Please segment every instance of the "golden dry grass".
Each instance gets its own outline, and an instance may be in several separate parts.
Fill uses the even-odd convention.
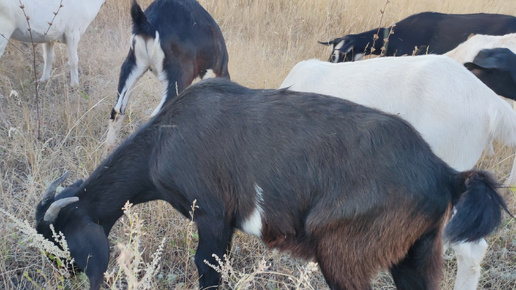
[[[66,170],[74,172],[71,180],[87,177],[103,158],[102,142],[106,133],[109,113],[115,101],[119,69],[127,53],[130,33],[129,0],[108,0],[81,40],[79,49],[80,89],[70,89],[65,47],[58,44],[52,79],[39,87],[41,114],[41,140],[36,139],[37,130],[34,99],[35,94],[30,45],[13,41],[0,61],[0,192],[1,208],[18,218],[32,223],[35,207],[48,183]],[[327,59],[329,49],[318,44],[316,40],[326,40],[349,33],[355,33],[374,28],[379,24],[385,0],[199,0],[218,22],[225,36],[230,57],[229,70],[234,81],[253,88],[276,88],[296,62],[310,58]],[[143,260],[150,264],[152,253],[157,250],[162,238],[166,239],[158,273],[150,284],[152,288],[169,289],[195,288],[197,284],[197,273],[192,260],[196,238],[195,227],[162,202],[153,202],[135,208],[144,225],[144,234],[139,236]],[[252,289],[315,288],[327,287],[318,271],[313,272],[307,263],[266,249],[257,238],[238,233],[235,237],[232,253],[232,264],[225,268],[237,272],[228,280],[227,288]],[[18,229],[6,215],[0,213],[0,289],[32,289],[65,287],[69,289],[82,289],[88,284],[84,276],[67,279],[51,265]],[[489,240],[491,247],[485,261],[480,287],[491,289],[516,289],[516,221],[506,218],[502,226]],[[381,23],[388,25],[414,13],[430,10],[451,13],[489,12],[516,15],[516,2],[507,0],[433,0],[423,1],[391,0]],[[159,101],[161,94],[157,80],[149,73],[139,81],[128,107],[122,133],[125,137],[143,123]],[[478,166],[494,172],[500,180],[508,176],[512,162],[513,149],[497,146],[495,156],[484,156]],[[131,249],[127,239],[127,217],[114,228],[110,238],[112,249],[109,273],[118,273],[121,262],[117,264],[118,242]],[[447,259],[443,289],[451,289],[453,285],[455,262]],[[381,273],[375,280],[375,288],[388,289],[393,287],[388,276]],[[503,190],[512,211],[516,212],[515,192]],[[126,288],[129,280],[117,280],[111,277],[107,282],[115,288]],[[42,57],[37,55],[38,78],[41,73]],[[151,2],[147,0],[139,3],[145,7]]]

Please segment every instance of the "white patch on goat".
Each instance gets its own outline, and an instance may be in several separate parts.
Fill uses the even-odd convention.
[[[340,53],[340,48],[342,48],[345,42],[345,40],[343,40],[334,46],[333,53],[333,61],[334,63],[338,63],[341,52]]]
[[[130,38],[129,44],[130,46],[130,50],[133,50],[134,48],[135,36],[133,33]]]
[[[340,51],[338,50],[334,50],[333,55],[333,63],[338,63],[339,58],[340,54]]]
[[[355,55],[354,60],[356,61],[362,59],[362,57],[365,55],[363,53],[359,53]]]
[[[255,235],[261,238],[262,222],[262,216],[264,212],[261,206],[263,202],[263,189],[259,186],[256,183],[254,187],[256,194],[255,204],[256,206],[249,217],[243,222],[242,226],[242,230],[247,233]]]
[[[139,78],[150,68],[166,88],[166,74],[163,70],[163,65],[165,54],[160,45],[160,37],[158,32],[156,32],[155,37],[146,39],[139,35],[133,35],[131,39],[131,47],[134,51],[136,63],[128,77],[121,92],[117,103],[114,108],[116,112],[123,113],[129,100],[129,93]],[[161,108],[162,104],[160,104],[157,109]]]
[[[204,76],[201,78],[202,77],[198,75],[192,82],[192,84],[194,84],[204,79],[213,78],[217,77],[216,76],[216,75],[212,69],[207,69],[207,70]]]
[[[203,78],[204,79],[212,78],[216,78],[216,75],[212,69],[207,69],[207,70]]]
[[[338,50],[343,47],[343,46],[345,42],[345,40],[340,41],[338,44],[335,45],[334,50]]]

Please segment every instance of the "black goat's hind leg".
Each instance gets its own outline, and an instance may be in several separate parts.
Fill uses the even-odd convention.
[[[424,290],[439,289],[442,273],[441,274],[442,258],[442,243],[438,230],[433,230],[421,236],[409,250],[407,256],[397,264],[389,269],[398,290]]]
[[[207,263],[216,266],[220,266],[214,256],[215,254],[220,260],[224,260],[224,256],[230,248],[231,241],[233,230],[229,224],[225,224],[222,220],[218,221],[212,218],[204,217],[200,219],[196,218],[196,222],[198,227],[199,239],[198,246],[195,257],[195,261],[199,274],[199,283],[201,289],[205,288],[216,289],[216,288],[220,282],[220,274]]]
[[[345,227],[336,227],[333,229],[316,233],[318,242],[316,255],[316,259],[327,283],[332,290],[342,290],[346,289],[361,290],[372,290],[370,282],[375,273],[376,266],[372,266],[372,258],[367,255],[372,252],[366,252],[367,243],[361,243],[361,240],[349,235]],[[358,252],[362,253],[366,253],[366,255],[357,254]]]

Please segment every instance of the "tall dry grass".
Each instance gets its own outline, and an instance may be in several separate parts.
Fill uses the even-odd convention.
[[[129,0],[108,0],[83,37],[79,46],[80,89],[70,88],[64,45],[56,45],[56,59],[51,81],[40,85],[40,97],[42,138],[37,140],[31,46],[13,41],[0,61],[0,207],[18,220],[27,220],[32,226],[35,207],[48,183],[66,170],[73,171],[71,180],[87,177],[103,158],[102,142],[105,137],[110,110],[115,101],[119,69],[127,53],[130,33]],[[379,11],[385,7],[385,0],[233,0],[199,0],[220,25],[226,39],[230,59],[229,68],[233,80],[252,88],[276,88],[296,62],[310,58],[327,59],[329,49],[318,44],[316,40],[326,40],[349,33],[355,33],[374,28],[381,22],[386,26],[414,13],[429,10],[452,13],[489,12],[516,15],[516,2],[506,0],[433,0],[421,1],[393,0],[388,4],[383,19]],[[196,268],[192,261],[195,250],[197,236],[194,225],[179,215],[165,202],[153,202],[135,208],[140,229],[137,235],[131,235],[131,217],[127,216],[115,226],[110,237],[112,252],[106,285],[115,288],[130,288],[134,281],[139,284],[153,258],[152,253],[159,251],[162,239],[166,238],[157,272],[146,285],[155,289],[195,288],[197,284]],[[246,289],[326,288],[322,275],[308,263],[268,250],[254,237],[236,233],[229,264],[219,265],[226,278],[226,288]],[[5,289],[78,289],[86,287],[87,279],[82,275],[68,279],[30,243],[35,238],[18,230],[22,227],[1,212],[0,217],[0,288]],[[514,220],[505,219],[501,227],[489,240],[491,247],[484,263],[480,287],[491,289],[516,289],[516,226]],[[128,107],[122,133],[125,137],[145,122],[161,97],[157,80],[149,73],[139,81]],[[501,180],[509,174],[513,150],[497,145],[495,155],[484,157],[478,166],[494,172]],[[447,259],[443,289],[452,289],[455,267],[455,259]],[[375,280],[375,288],[389,289],[393,287],[388,275],[380,274]],[[515,193],[509,189],[503,190],[512,211],[516,212]],[[137,254],[141,262],[136,266],[116,257]],[[38,54],[38,78],[41,74],[42,57]],[[151,1],[139,1],[145,8]]]

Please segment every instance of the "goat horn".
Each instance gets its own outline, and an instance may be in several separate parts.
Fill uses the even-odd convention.
[[[52,182],[47,189],[44,195],[43,200],[43,204],[54,198],[57,187],[69,176],[70,172],[71,171],[66,171],[62,176]]]
[[[80,199],[77,197],[67,197],[69,198],[64,198],[56,201],[52,203],[46,212],[44,216],[44,221],[51,223],[53,223],[56,219],[61,209],[70,204],[78,201]]]

